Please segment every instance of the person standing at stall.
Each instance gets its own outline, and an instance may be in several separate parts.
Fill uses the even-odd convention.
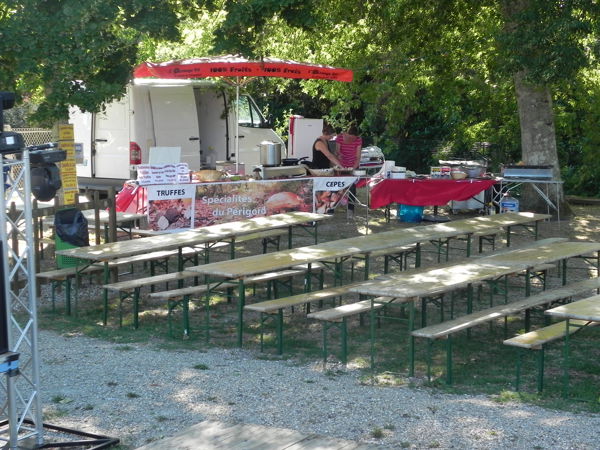
[[[346,131],[337,135],[335,139],[337,151],[337,155],[342,164],[341,165],[342,167],[355,169],[359,167],[361,158],[362,142],[362,138],[358,134],[358,130],[355,124],[351,124]],[[353,214],[355,205],[354,204],[354,200],[356,197],[356,185],[352,185],[350,189],[350,200],[348,204],[348,210],[350,214]]]
[[[334,128],[329,125],[325,124],[322,130],[322,135],[317,138],[313,144],[312,151],[312,161],[311,168],[318,169],[325,169],[336,166],[341,166],[341,162],[339,160],[329,148],[329,143],[335,134]]]

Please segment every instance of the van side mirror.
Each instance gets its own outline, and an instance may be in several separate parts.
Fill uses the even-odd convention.
[[[274,119],[273,114],[269,114],[265,119],[261,125],[261,128],[273,128]]]

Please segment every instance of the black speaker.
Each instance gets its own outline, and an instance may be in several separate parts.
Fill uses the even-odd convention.
[[[48,201],[55,197],[57,191],[61,186],[60,172],[58,167],[52,163],[43,163],[32,167],[31,168],[31,177],[32,193],[36,199],[43,201]]]
[[[2,242],[0,242],[0,281],[1,279],[0,288],[0,355],[9,351],[8,344],[8,320],[9,316],[7,300],[5,296],[5,291],[6,281],[4,278],[4,258],[3,260],[4,251]]]

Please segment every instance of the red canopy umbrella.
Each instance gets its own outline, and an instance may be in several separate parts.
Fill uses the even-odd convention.
[[[239,55],[227,55],[223,56],[195,58],[158,63],[144,62],[136,67],[133,74],[135,78],[145,78],[152,77],[170,79],[181,79],[219,77],[236,78],[236,119],[238,115],[239,97],[240,78],[259,77],[259,76],[301,79],[319,79],[349,82],[354,78],[351,70],[324,65],[312,64],[266,57],[256,61],[249,60]],[[238,132],[236,131],[235,147],[236,165],[238,164]]]
[[[218,77],[255,77],[260,76],[305,79],[320,79],[350,82],[354,78],[351,70],[329,66],[291,61],[265,57],[258,61],[252,61],[238,55],[226,55],[224,56],[195,58],[157,63],[145,62],[137,66],[134,71],[134,77],[139,78],[155,77],[160,78],[195,78]]]

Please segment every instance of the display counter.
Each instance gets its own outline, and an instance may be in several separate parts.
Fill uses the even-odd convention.
[[[337,177],[308,177],[271,180],[254,180],[151,185],[137,188],[144,191],[140,208],[148,215],[149,228],[158,231],[174,231],[236,221],[261,216],[267,216],[284,212],[296,211],[326,213],[331,212],[345,200],[347,191],[357,181],[357,177],[335,176]]]

